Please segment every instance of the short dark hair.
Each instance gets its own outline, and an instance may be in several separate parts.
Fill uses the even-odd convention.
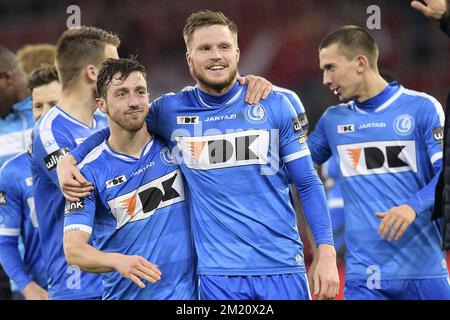
[[[120,74],[119,80],[123,81],[127,79],[129,75],[133,72],[140,72],[143,76],[147,83],[147,75],[145,67],[138,61],[136,57],[130,56],[129,58],[111,59],[107,59],[102,65],[97,78],[97,97],[100,97],[106,99],[107,90],[110,85],[112,80],[115,75]]]
[[[59,81],[58,73],[57,72],[55,66],[52,66],[48,65],[37,69],[30,75],[28,85],[30,89],[31,90],[32,90],[37,87],[50,84],[54,81]]]
[[[342,27],[339,29],[326,35],[319,45],[319,51],[333,44],[337,44],[339,53],[345,56],[348,60],[352,60],[356,55],[361,54],[365,55],[368,58],[370,66],[377,71],[377,64],[379,53],[377,44],[374,38],[365,30],[358,26],[350,25]]]
[[[116,47],[120,46],[120,39],[114,34],[110,32],[94,27],[81,26],[81,27],[72,28],[65,31],[58,39],[56,53],[56,64],[62,87],[63,90],[68,87],[73,80],[76,79],[80,72],[86,65],[91,64],[98,66],[102,63],[105,58],[104,52],[106,44],[110,44]]]
[[[220,25],[227,26],[235,38],[237,44],[237,38],[238,32],[237,25],[227,17],[223,13],[219,11],[215,12],[210,10],[202,10],[204,11],[199,11],[192,14],[187,18],[186,23],[183,30],[183,35],[187,49],[189,49],[192,39],[193,34],[197,29],[202,27],[216,25]]]

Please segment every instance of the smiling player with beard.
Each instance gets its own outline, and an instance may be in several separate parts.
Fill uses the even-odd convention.
[[[236,81],[240,51],[237,45],[237,26],[221,13],[207,10],[194,13],[188,19],[183,33],[187,49],[186,58],[192,76],[197,82],[196,87],[188,87],[176,94],[167,94],[153,101],[147,121],[149,128],[162,137],[172,150],[185,177],[195,246],[198,257],[197,273],[200,277],[200,299],[310,299],[303,254],[303,247],[298,233],[295,213],[290,200],[288,183],[292,181],[298,189],[305,213],[318,246],[319,260],[314,272],[314,291],[320,299],[333,299],[338,291],[338,276],[329,215],[323,187],[315,172],[298,115],[302,112],[292,105],[284,94],[275,88],[266,99],[258,104],[247,104],[244,100],[247,88]],[[82,159],[88,149],[104,140],[106,132],[100,132],[89,139],[73,155],[77,161]],[[70,167],[60,170],[76,175]],[[216,121],[205,121],[205,119],[223,119]]]

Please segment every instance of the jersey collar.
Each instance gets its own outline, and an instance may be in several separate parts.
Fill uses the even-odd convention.
[[[356,111],[363,113],[376,113],[381,111],[385,109],[391,105],[393,101],[395,101],[401,93],[402,89],[403,88],[394,81],[390,83],[377,95],[362,102],[358,102],[355,100],[352,101],[352,104]]]
[[[228,106],[232,104],[239,99],[244,87],[242,86],[237,82],[224,94],[220,96],[215,96],[207,93],[203,91],[197,86],[195,88],[195,92],[201,103],[205,106],[210,108],[215,107],[219,107]]]
[[[153,145],[154,140],[154,136],[152,136],[150,141],[146,144],[145,148],[142,150],[140,158],[136,158],[136,157],[130,155],[117,152],[112,149],[109,144],[107,140],[103,141],[104,148],[108,153],[115,157],[125,161],[128,162],[138,161],[139,160],[146,156],[152,147]]]

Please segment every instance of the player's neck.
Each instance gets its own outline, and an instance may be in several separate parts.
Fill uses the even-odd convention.
[[[228,86],[219,90],[215,89],[204,84],[198,81],[197,84],[201,91],[202,91],[213,96],[221,96],[228,92],[234,85],[235,84],[237,80],[235,78],[235,80],[231,82]]]
[[[93,113],[97,110],[93,96],[93,91],[91,87],[86,85],[75,85],[70,87],[63,90],[61,98],[58,104],[59,107],[71,116],[77,120],[89,126],[92,126],[93,120]]]
[[[147,129],[147,126],[145,122],[142,128],[135,132],[127,131],[120,127],[116,124],[109,122],[110,128],[111,133],[108,141],[109,146],[116,152],[132,156],[136,158],[140,158],[143,150],[152,138]]]
[[[360,89],[360,93],[357,98],[356,97],[357,102],[363,102],[377,95],[381,92],[388,86],[388,82],[383,78],[382,78],[380,74],[375,72],[371,72],[365,76]]]

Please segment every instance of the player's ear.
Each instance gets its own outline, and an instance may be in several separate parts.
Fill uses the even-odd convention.
[[[367,57],[364,55],[360,55],[362,54],[355,56],[356,65],[356,69],[358,73],[361,73],[370,68],[369,62]]]
[[[192,60],[189,50],[187,50],[185,56],[186,56],[186,60],[190,70],[192,70]]]
[[[107,109],[106,102],[104,99],[105,98],[96,98],[95,100],[97,107],[101,112],[106,114],[107,113]]]
[[[13,75],[12,73],[8,71],[3,71],[5,72],[0,72],[0,81],[2,81],[5,85],[6,87],[10,87],[12,86],[14,81],[13,80]]]
[[[238,46],[236,49],[236,55],[237,63],[239,63],[240,55],[240,50]]]
[[[97,68],[93,65],[91,64],[85,67],[85,73],[88,80],[91,81],[95,82],[97,81],[97,77],[98,73],[97,72]]]

